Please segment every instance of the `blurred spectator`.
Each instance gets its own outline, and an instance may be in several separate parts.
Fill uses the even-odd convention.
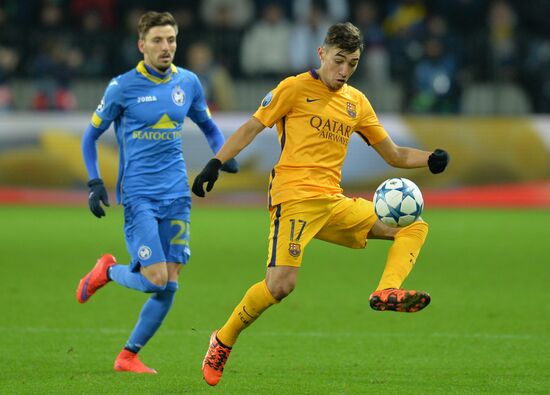
[[[426,7],[423,0],[403,0],[399,1],[393,1],[388,5],[388,9],[384,23],[384,31],[390,36],[409,35],[421,32],[427,15]]]
[[[240,75],[240,63],[239,65],[241,40],[244,32],[243,23],[240,16],[235,16],[235,9],[241,7],[246,8],[248,1],[244,2],[236,2],[234,10],[229,2],[212,0],[212,2],[206,1],[203,4],[203,11],[208,13],[207,24],[207,28],[203,31],[206,39],[213,49],[216,58],[218,62],[229,70],[232,75]],[[205,3],[211,4],[211,9],[205,10]]]
[[[529,0],[531,1],[514,2],[514,7],[518,14],[518,21],[523,29],[528,29],[528,37],[523,40],[526,52],[525,59],[520,77],[530,98],[533,109],[539,113],[550,113],[550,76],[550,23],[548,23],[548,15],[550,15],[550,1],[546,0]]]
[[[32,101],[32,108],[36,110],[73,110],[76,106],[76,100],[70,86],[75,70],[82,64],[82,54],[71,46],[70,40],[74,36],[68,33],[68,28],[65,23],[65,16],[60,5],[52,1],[47,1],[42,4],[39,15],[39,22],[31,35],[33,46],[32,56],[29,60],[28,68],[34,84],[34,91]]]
[[[452,30],[458,32],[460,36],[470,37],[476,30],[486,22],[486,18],[488,6],[488,1],[472,0],[430,0],[430,13],[441,16]],[[531,0],[526,3],[531,3]]]
[[[294,72],[302,72],[310,68],[315,68],[320,66],[317,50],[317,48],[323,45],[325,35],[331,24],[327,17],[325,7],[321,4],[317,2],[312,2],[309,11],[307,20],[302,22],[295,22],[293,27],[292,40],[288,42],[289,48],[291,52],[290,59],[290,63],[291,67]]]
[[[5,110],[9,110],[13,108],[13,97],[11,84],[14,74],[14,72],[19,62],[19,54],[15,49],[0,46],[0,111]]]
[[[196,42],[189,47],[187,53],[187,68],[197,74],[204,90],[207,102],[211,110],[230,111],[235,108],[234,86],[231,78],[226,69],[214,62],[212,51],[208,44],[201,42]]]
[[[111,0],[0,0],[0,44],[2,56],[0,60],[0,107],[6,108],[12,100],[9,80],[39,78],[41,82],[29,81],[39,87],[59,85],[70,92],[70,82],[73,77],[98,78],[104,79],[133,67],[139,57],[135,35],[138,16],[151,9],[172,11],[180,28],[175,63],[185,64],[188,46],[199,40],[208,43],[214,58],[212,62],[226,69],[232,78],[262,78],[306,70],[319,64],[316,48],[321,46],[326,30],[332,22],[352,19],[364,35],[365,52],[355,78],[359,84],[386,96],[388,100],[404,96],[403,108],[411,108],[413,95],[416,110],[420,112],[418,89],[417,72],[425,73],[434,62],[423,53],[429,38],[437,38],[447,51],[443,58],[450,55],[454,58],[456,88],[466,88],[475,81],[519,84],[528,93],[535,112],[550,112],[550,25],[547,21],[550,10],[550,0],[534,0],[519,2],[507,0],[312,0],[276,0],[282,16],[265,16],[273,0]],[[56,104],[39,104],[56,100],[35,99],[35,106],[56,109]],[[405,89],[405,95],[394,89],[387,91],[387,83]],[[290,25],[292,35],[287,36],[285,24]],[[67,71],[68,75],[62,77],[57,68]],[[52,96],[37,93],[37,97]]]
[[[16,29],[16,25],[13,24],[13,14],[14,12],[9,9],[7,5],[1,4],[0,7],[0,44],[5,45],[13,45],[20,41],[19,37],[20,33]]]
[[[84,20],[87,15],[91,13],[95,14],[101,29],[110,29],[114,27],[115,7],[116,0],[70,0],[70,4],[69,7],[73,18],[71,19],[78,21]]]
[[[19,34],[13,26],[9,24],[10,16],[8,13],[7,6],[0,6],[0,111],[13,109],[13,96],[11,83],[15,75],[15,72],[21,60],[21,56],[18,49],[22,46],[19,38]]]
[[[136,43],[137,26],[140,16],[146,12],[145,8],[135,7],[128,11],[124,18],[123,25],[123,30],[121,34],[122,37],[118,39],[118,44],[116,61],[112,65],[114,74],[119,74],[137,65],[136,59],[142,58]]]
[[[355,18],[353,22],[359,29],[363,35],[364,43],[364,56],[362,57],[358,74],[365,77],[370,89],[377,90],[382,89],[389,79],[389,56],[385,46],[385,38],[380,24],[378,18],[378,10],[375,3],[369,0],[362,0],[355,5],[353,14]]]
[[[88,78],[95,77],[100,77],[109,73],[110,69],[110,60],[113,56],[110,52],[111,44],[111,36],[108,31],[103,29],[100,15],[94,11],[90,11],[83,15],[80,21],[80,29],[79,33],[75,39],[75,44],[81,52],[85,54],[86,62],[80,62],[80,66],[77,71],[79,76]]]
[[[283,11],[284,18],[290,21],[294,19],[293,12],[294,0],[277,0],[277,2],[281,7]],[[254,0],[255,15],[256,19],[260,19],[264,7],[269,0]]]
[[[243,29],[249,24],[253,17],[254,13],[254,6],[251,0],[203,0],[201,3],[201,18],[210,26],[214,26],[222,24],[227,27],[237,29]],[[219,21],[221,16],[224,20],[223,22]]]
[[[550,75],[550,40],[546,40],[537,38],[529,40],[528,49],[528,53],[526,57],[524,72],[522,74],[522,81],[525,85],[527,91],[531,100],[531,103],[535,111],[541,113],[550,113],[550,78],[547,77]]]
[[[172,13],[178,26],[177,49],[174,60],[174,64],[186,64],[187,51],[190,46],[195,42],[203,39],[204,33],[199,25],[198,21],[196,8],[189,6],[186,1],[186,6],[176,8]]]
[[[70,83],[72,79],[74,69],[77,68],[82,60],[77,52],[68,47],[64,42],[51,39],[44,42],[42,48],[34,59],[31,65],[31,75],[33,78],[35,91],[32,101],[32,108],[36,110],[73,110],[76,106],[76,100],[70,88]]]
[[[386,16],[383,22],[383,31],[387,38],[388,48],[391,61],[391,73],[393,78],[407,82],[410,78],[410,71],[414,68],[414,64],[419,61],[422,54],[422,36],[425,30],[425,23],[427,15],[426,7],[423,0],[403,0],[401,1],[392,1],[388,6]]]
[[[316,7],[321,8],[325,12],[327,20],[331,23],[344,22],[348,20],[349,14],[349,6],[347,0],[295,0],[292,2],[293,8],[293,17],[297,23],[303,23],[307,22],[310,16],[311,8]]]
[[[291,26],[284,17],[283,10],[276,1],[270,1],[264,6],[262,14],[262,19],[251,27],[244,36],[241,49],[241,67],[244,72],[249,75],[264,75],[280,77],[289,70],[289,43],[291,40]]]
[[[495,76],[495,80],[503,80],[507,81],[516,80],[521,59],[520,48],[520,39],[517,29],[517,16],[515,12],[506,1],[497,0],[492,3],[489,10],[488,21],[488,46],[486,54],[488,55],[488,74]]]
[[[414,70],[413,95],[410,108],[413,112],[426,113],[449,113],[458,111],[459,105],[459,98],[457,86],[457,65],[454,56],[447,51],[441,38],[435,37],[428,37],[424,44],[424,55],[421,61],[417,63]]]

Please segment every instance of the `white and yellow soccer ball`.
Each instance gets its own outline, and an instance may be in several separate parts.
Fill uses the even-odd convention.
[[[424,205],[423,198],[420,190],[416,184],[405,178],[392,178],[385,181],[376,189],[373,200],[375,208],[375,212],[379,219],[385,224],[392,227],[403,227],[409,225],[418,219],[423,211]]]

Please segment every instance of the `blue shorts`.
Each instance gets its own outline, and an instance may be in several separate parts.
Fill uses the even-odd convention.
[[[190,196],[174,199],[157,201],[145,198],[140,198],[124,205],[124,215],[125,221],[124,230],[127,247],[131,257],[130,267],[132,271],[139,271],[141,266],[147,266],[160,262],[168,262],[186,264],[190,257],[189,238],[189,232],[191,201]]]

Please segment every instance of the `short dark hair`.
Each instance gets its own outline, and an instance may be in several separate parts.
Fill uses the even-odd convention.
[[[354,52],[359,49],[363,53],[363,38],[361,32],[356,26],[349,22],[339,23],[333,25],[329,28],[324,41],[324,46],[335,46],[347,52]]]
[[[163,12],[149,11],[141,16],[138,23],[138,31],[139,39],[144,39],[148,31],[153,27],[170,25],[175,29],[176,35],[178,32],[178,27],[176,22],[172,14],[168,12]]]

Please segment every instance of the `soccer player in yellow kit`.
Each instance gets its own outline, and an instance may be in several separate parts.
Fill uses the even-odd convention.
[[[372,107],[364,94],[346,83],[356,69],[363,47],[361,33],[352,23],[338,23],[329,28],[323,44],[318,50],[321,63],[320,68],[285,79],[265,97],[255,114],[235,132],[195,179],[192,190],[198,196],[205,197],[203,186],[207,182],[206,191],[211,190],[224,163],[234,157],[243,149],[266,127],[276,124],[281,148],[281,156],[271,173],[269,188],[270,229],[266,278],[250,287],[225,324],[211,335],[210,344],[202,365],[203,375],[208,384],[215,385],[219,382],[227,359],[240,333],[251,324],[270,306],[278,303],[294,290],[305,247],[314,238],[352,248],[364,248],[368,239],[393,240],[381,279],[375,291],[369,298],[371,307],[376,310],[390,310],[402,312],[416,312],[429,305],[430,297],[426,292],[399,289],[414,265],[428,232],[428,224],[420,220],[404,228],[391,228],[377,219],[372,201],[344,196],[340,187],[341,171],[351,134],[356,132],[391,166],[402,168],[428,167],[434,173],[442,172],[450,159],[446,151],[440,149],[430,152],[396,145],[381,125]]]

